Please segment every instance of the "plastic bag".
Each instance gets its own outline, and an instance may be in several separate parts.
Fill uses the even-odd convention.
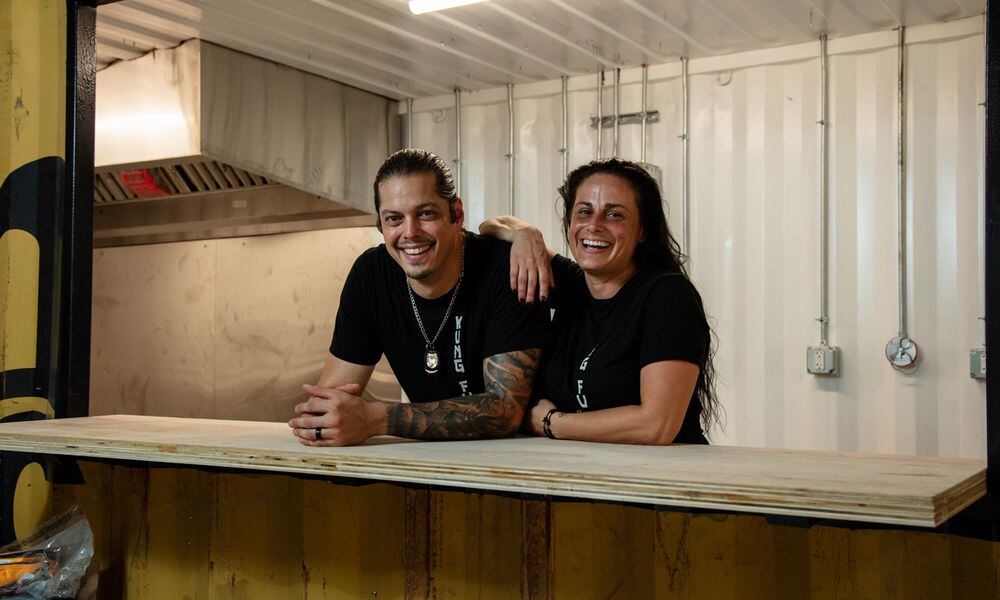
[[[40,599],[74,599],[93,555],[93,535],[89,523],[77,507],[73,508],[50,519],[31,535],[0,548],[0,597],[7,598]]]

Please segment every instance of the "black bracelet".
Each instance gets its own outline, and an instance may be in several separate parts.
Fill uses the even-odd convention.
[[[557,413],[561,414],[559,410],[554,408],[548,411],[548,412],[542,420],[543,427],[543,431],[546,436],[551,439],[557,439],[554,435],[551,430],[551,418],[553,414]]]

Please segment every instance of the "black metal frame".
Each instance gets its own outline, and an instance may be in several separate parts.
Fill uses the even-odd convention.
[[[985,59],[986,77],[985,93],[985,215],[985,341],[987,349],[1000,349],[1000,7],[996,2],[986,1]],[[988,370],[986,382],[987,446],[987,479],[988,495],[994,502],[994,506],[1000,505],[1000,378]],[[1000,517],[1000,512],[993,512],[994,516]]]
[[[56,418],[86,416],[89,412],[89,387],[92,287],[95,96],[96,77],[95,52],[96,0],[67,0],[67,82],[66,123],[66,195],[62,252],[60,326],[58,347],[59,351],[52,398],[55,402]]]

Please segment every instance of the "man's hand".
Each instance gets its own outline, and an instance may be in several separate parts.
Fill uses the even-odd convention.
[[[380,434],[381,425],[385,420],[385,409],[380,403],[366,400],[360,396],[363,387],[352,383],[333,388],[324,388],[308,385],[302,385],[304,390],[310,397],[307,401],[296,406],[295,411],[299,416],[290,420],[289,425],[302,444],[309,446],[343,446],[359,444],[371,437]],[[316,439],[316,428],[321,428],[322,439]]]

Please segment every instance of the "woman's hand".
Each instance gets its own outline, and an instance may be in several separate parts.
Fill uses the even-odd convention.
[[[540,231],[533,227],[514,230],[510,258],[510,279],[511,289],[517,291],[518,299],[523,303],[531,304],[537,299],[543,303],[547,300],[550,289],[554,287],[551,270],[550,255]]]
[[[545,436],[543,422],[544,417],[552,410],[557,408],[552,402],[546,399],[541,399],[531,408],[530,415],[528,422],[528,426],[532,434],[539,436]]]

